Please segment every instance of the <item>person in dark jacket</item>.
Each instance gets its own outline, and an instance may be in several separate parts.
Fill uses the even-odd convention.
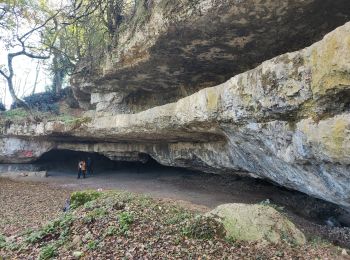
[[[88,175],[92,175],[93,173],[93,163],[91,157],[88,157],[86,162],[87,172]]]

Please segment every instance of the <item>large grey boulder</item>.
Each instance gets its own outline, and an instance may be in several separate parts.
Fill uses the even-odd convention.
[[[235,203],[237,204],[228,204],[220,205],[208,214],[209,215],[214,217],[222,223],[226,231],[226,235],[229,239],[245,241],[264,241],[270,243],[278,243],[285,242],[295,244],[305,244],[306,240],[304,234],[290,221],[281,213],[271,206],[255,204],[251,205]]]

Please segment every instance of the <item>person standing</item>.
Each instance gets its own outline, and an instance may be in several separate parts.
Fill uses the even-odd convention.
[[[77,179],[80,179],[80,177],[82,174],[83,161],[81,160],[79,160],[78,167],[78,175]]]
[[[80,176],[83,175],[83,178],[86,178],[86,162],[84,160],[80,160],[78,166],[78,175],[77,179],[80,179]]]
[[[93,173],[93,166],[91,157],[88,157],[87,162],[86,160],[87,172],[88,175],[92,175]]]
[[[83,177],[85,180],[86,176],[86,162],[84,159],[82,162],[82,171]]]

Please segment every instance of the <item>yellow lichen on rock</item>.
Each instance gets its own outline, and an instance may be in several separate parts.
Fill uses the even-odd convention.
[[[326,36],[324,40],[312,46],[310,61],[309,60],[312,73],[312,78],[311,87],[313,92],[316,97],[325,95],[327,91],[333,89],[338,91],[344,89],[350,89],[350,22],[342,27],[337,29],[332,33]]]
[[[218,217],[219,221],[221,221],[226,231],[226,236],[230,239],[245,241],[265,241],[271,243],[279,243],[283,241],[295,244],[305,244],[306,240],[304,234],[291,222],[282,214],[272,207],[267,205],[262,205],[256,204],[252,205],[236,203],[220,205],[208,214]]]
[[[307,139],[309,143],[318,148],[319,152],[321,153],[330,160],[338,161],[338,162],[346,164],[346,163],[350,163],[350,114],[343,114],[329,119],[320,121],[318,124],[311,119],[302,120],[298,125],[298,129],[303,132]]]
[[[336,155],[340,155],[346,150],[344,146],[344,143],[346,139],[346,133],[348,126],[350,131],[350,127],[349,122],[345,122],[345,121],[341,119],[337,119],[331,129],[331,133],[329,142],[326,143],[330,151],[331,151]]]
[[[207,98],[207,106],[209,110],[216,110],[218,106],[220,95],[219,97],[218,93],[217,93],[215,88],[208,88],[206,92]]]

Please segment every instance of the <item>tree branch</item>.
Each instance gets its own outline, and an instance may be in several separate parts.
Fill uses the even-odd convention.
[[[10,78],[1,70],[0,69],[0,74],[7,80]]]
[[[46,24],[55,18],[61,11],[62,10],[58,10],[56,13],[51,16],[40,25],[33,28],[20,37],[17,37],[17,38],[21,43],[23,39],[27,36],[33,33],[33,32],[38,30],[46,26]]]

